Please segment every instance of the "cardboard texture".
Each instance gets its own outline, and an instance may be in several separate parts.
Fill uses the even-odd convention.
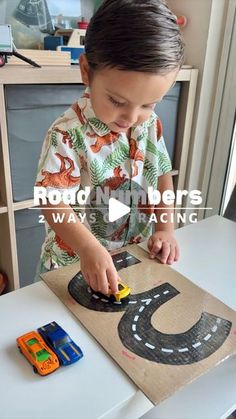
[[[80,269],[79,263],[47,273],[41,276],[51,289],[71,311],[153,403],[157,404],[228,357],[236,353],[236,313],[231,309],[215,298],[195,285],[189,280],[169,267],[161,264],[156,260],[151,260],[145,251],[135,244],[119,250],[120,257],[115,256],[114,261],[122,281],[131,287],[130,301],[120,304],[107,302],[106,298],[99,298],[93,294],[82,278],[81,274],[72,279]],[[71,293],[77,300],[72,298]]]

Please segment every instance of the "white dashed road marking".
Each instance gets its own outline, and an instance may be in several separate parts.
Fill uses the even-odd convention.
[[[201,346],[201,342],[196,342],[196,343],[191,346],[195,348],[196,348],[200,346]]]
[[[139,341],[143,340],[139,337],[140,336],[136,334],[134,335],[135,339],[137,339]]]
[[[168,348],[161,348],[161,351],[165,353],[174,353],[172,352],[177,351],[180,353],[189,352],[189,348],[188,347],[184,347],[184,348],[177,349],[177,348],[172,349]],[[146,305],[142,305],[138,310],[141,314],[145,308],[145,306],[147,306],[151,303],[152,299],[153,298],[147,298],[140,301]],[[214,333],[218,330],[218,326],[216,325],[221,323],[221,319],[217,317],[216,322],[217,324],[215,325],[210,329]],[[198,341],[191,345],[195,349],[201,346],[202,342]],[[147,342],[145,342],[145,346],[152,350],[156,348],[155,346]],[[208,341],[212,336],[209,332],[203,339],[205,340],[203,341]],[[142,341],[142,338],[136,333],[133,335],[136,340],[141,341]],[[140,316],[139,315],[135,315],[133,320],[136,324],[138,322]],[[137,331],[137,325],[132,323],[132,331],[135,332]],[[101,298],[101,301],[105,303],[109,302],[110,301],[104,298]],[[165,295],[169,293],[171,291],[167,290],[166,290],[161,294]],[[129,301],[129,304],[134,304],[138,303],[137,299],[136,301]],[[99,298],[96,294],[92,294],[92,297],[96,299],[100,299]],[[160,294],[157,294],[152,297],[156,299],[160,297]],[[115,301],[114,304],[122,304],[122,302],[120,301]],[[89,293],[93,293],[92,292],[89,286],[87,289]],[[121,263],[124,259],[121,259],[117,261],[117,263]],[[131,259],[132,257],[133,256],[129,256],[125,259]]]
[[[146,342],[145,345],[146,346],[151,349],[155,349],[155,346],[152,345]]]
[[[211,338],[211,334],[209,334],[205,336],[204,339],[206,341],[207,341]]]
[[[149,299],[140,300],[142,301],[140,302],[145,302],[146,305],[149,305],[152,300],[150,297]]]
[[[161,351],[164,352],[169,353],[173,353],[173,350],[172,349],[162,348],[161,347]]]

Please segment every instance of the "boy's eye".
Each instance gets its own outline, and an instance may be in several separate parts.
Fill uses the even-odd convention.
[[[109,98],[110,101],[113,105],[119,107],[117,106],[122,106],[126,103],[119,102],[112,97],[110,95]]]
[[[147,105],[143,105],[144,110],[145,109],[149,109],[153,110],[157,104],[156,102],[155,104]]]

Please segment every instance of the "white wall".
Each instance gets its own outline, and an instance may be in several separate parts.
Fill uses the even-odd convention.
[[[187,26],[182,29],[186,44],[186,64],[190,64],[199,69],[199,77],[197,91],[195,110],[194,114],[188,165],[187,172],[187,184],[184,186],[188,189],[202,189],[203,177],[205,169],[205,159],[208,146],[210,129],[215,98],[216,89],[224,35],[225,29],[225,23],[229,0],[168,0],[168,5],[177,16],[184,15],[188,18]],[[203,189],[203,196],[207,193]]]
[[[209,24],[211,12],[212,0],[167,0],[168,4],[171,10],[178,16],[185,15],[188,20],[187,24],[182,30],[186,45],[186,64],[190,64],[199,69],[201,75],[203,70],[208,36]]]
[[[230,164],[227,182],[224,200],[223,204],[222,213],[224,214],[225,211],[229,202],[232,193],[236,184],[236,135],[236,125],[235,123],[233,138],[232,142],[233,146],[232,147],[232,151],[230,159]]]
[[[6,9],[6,5],[5,0],[0,0],[0,24],[4,24],[5,23]]]
[[[90,20],[90,19],[94,12],[95,4],[95,0],[81,0],[81,16],[85,18],[85,20]]]

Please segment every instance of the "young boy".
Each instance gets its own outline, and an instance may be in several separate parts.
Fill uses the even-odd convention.
[[[80,68],[83,82],[87,88],[82,98],[53,123],[45,140],[40,160],[36,185],[46,187],[48,191],[57,189],[62,192],[83,189],[87,186],[97,186],[115,177],[122,182],[130,178],[147,191],[147,186],[153,186],[161,192],[172,189],[171,164],[163,141],[161,122],[154,112],[154,108],[172,86],[183,61],[183,43],[175,18],[163,0],[105,0],[91,20],[85,39],[85,54],[80,57]],[[138,236],[129,222],[122,226],[119,234],[104,238],[94,226],[84,225],[77,216],[75,224],[67,222],[74,212],[73,207],[62,202],[57,207],[56,213],[66,214],[63,223],[56,223],[52,216],[54,206],[48,203],[43,210],[47,222],[46,229],[47,233],[41,256],[41,272],[74,262],[80,258],[82,272],[88,284],[95,290],[108,294],[108,286],[116,293],[118,276],[109,251],[144,239],[149,235],[148,246],[152,259],[158,254],[163,263],[171,264],[179,258],[178,246],[173,234],[173,225],[170,220],[171,210],[162,202],[155,209],[156,216],[160,216],[163,212],[167,213],[168,223],[156,223],[156,231],[152,234],[151,225],[147,226],[145,233]]]

